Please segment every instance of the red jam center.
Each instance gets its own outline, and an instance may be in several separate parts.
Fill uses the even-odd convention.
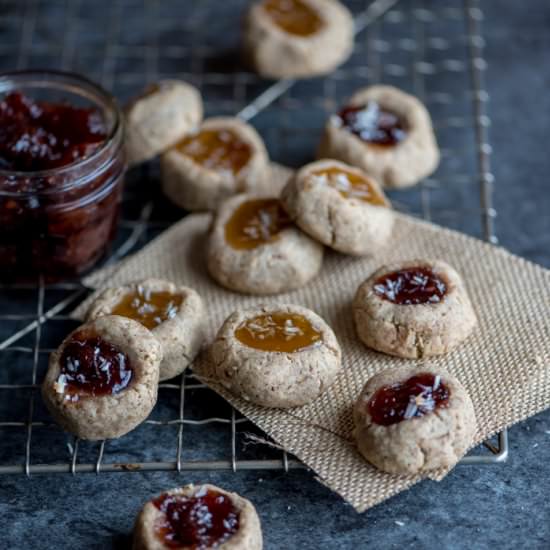
[[[369,101],[366,105],[358,106],[348,106],[343,108],[338,114],[344,128],[356,135],[362,140],[369,143],[384,146],[393,146],[404,140],[406,136],[406,130],[405,125],[398,115],[390,111],[381,108],[379,104],[373,101]]]
[[[61,167],[89,156],[105,141],[107,131],[101,115],[94,109],[72,107],[67,104],[35,101],[17,92],[12,92],[0,101],[0,169],[26,172],[43,170]]]
[[[327,167],[312,172],[313,175],[319,178],[330,186],[338,190],[344,198],[356,198],[377,206],[387,206],[388,204],[384,196],[376,190],[370,181],[366,178],[354,172],[337,167]]]
[[[381,425],[388,426],[416,417],[421,417],[432,412],[437,408],[447,406],[450,395],[449,389],[441,380],[441,376],[428,373],[421,373],[403,382],[380,388],[369,401],[368,409],[374,423]]]
[[[94,335],[88,335],[80,332],[73,335],[71,339],[65,346],[60,359],[61,369],[56,385],[56,390],[60,393],[66,393],[70,400],[77,401],[80,395],[100,396],[101,395],[118,394],[128,386],[133,376],[133,371],[127,355],[111,344]]]
[[[158,537],[169,548],[182,548],[200,550],[217,547],[225,542],[235,534],[239,527],[239,514],[228,497],[216,491],[201,488],[194,496],[174,495],[163,494],[152,502],[164,514],[163,518],[156,523],[155,530]]]
[[[425,267],[413,267],[386,274],[376,280],[373,288],[377,295],[387,300],[399,305],[415,305],[429,303],[440,303],[447,291],[447,286],[446,282],[429,268]]]

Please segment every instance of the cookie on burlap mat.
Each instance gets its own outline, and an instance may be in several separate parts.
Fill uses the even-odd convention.
[[[366,463],[356,450],[352,439],[354,403],[366,381],[380,370],[405,364],[403,360],[367,350],[356,336],[351,313],[351,303],[357,286],[382,263],[389,263],[408,258],[433,257],[449,262],[464,276],[466,287],[479,320],[479,330],[451,355],[432,359],[431,364],[449,371],[462,383],[472,398],[478,422],[474,445],[500,430],[547,408],[550,403],[550,340],[548,336],[548,310],[550,303],[550,272],[501,249],[459,233],[403,215],[397,215],[394,231],[383,257],[357,259],[329,252],[319,276],[302,288],[272,298],[262,297],[262,303],[294,303],[315,310],[333,329],[342,347],[343,365],[341,374],[331,388],[312,403],[291,411],[267,410],[235,398],[218,386],[210,384],[284,448],[308,465],[327,486],[338,493],[361,512],[419,481],[421,477],[400,477],[380,472]],[[85,279],[85,283],[94,288],[125,283],[135,279],[161,276],[196,289],[204,299],[210,313],[207,338],[211,339],[226,317],[235,309],[251,307],[259,303],[258,297],[239,296],[218,286],[208,275],[204,259],[204,244],[211,217],[207,214],[188,216],[106,275],[100,270]],[[192,368],[200,373],[200,359]],[[435,472],[435,476],[442,477],[446,472]],[[86,310],[86,303],[76,313]]]

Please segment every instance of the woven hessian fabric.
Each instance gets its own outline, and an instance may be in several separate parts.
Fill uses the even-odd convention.
[[[364,383],[379,370],[402,364],[404,360],[369,351],[357,338],[352,317],[351,302],[358,285],[382,263],[415,258],[438,258],[447,261],[462,274],[479,318],[479,326],[471,338],[450,354],[428,361],[455,374],[468,390],[474,402],[478,423],[475,445],[498,431],[550,406],[550,272],[501,249],[459,233],[399,214],[392,240],[383,254],[375,258],[354,258],[327,251],[321,274],[302,289],[272,297],[251,297],[227,291],[212,280],[206,270],[204,253],[210,214],[192,214],[173,226],[137,253],[111,269],[95,272],[84,283],[98,289],[150,277],[163,278],[195,288],[205,301],[209,315],[209,338],[213,337],[224,320],[232,311],[262,303],[296,303],[310,308],[322,316],[334,329],[343,351],[343,369],[336,383],[310,405],[290,410],[271,410],[255,406],[231,395],[210,380],[205,381],[283,447],[310,467],[326,485],[352,504],[360,512],[415,484],[421,477],[400,477],[379,472],[363,460],[354,447],[352,407]],[[82,315],[93,296],[76,309],[75,315]],[[439,471],[429,477],[440,479],[447,473]],[[200,378],[200,358],[193,367]]]

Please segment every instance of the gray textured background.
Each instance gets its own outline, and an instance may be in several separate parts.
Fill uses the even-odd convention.
[[[427,481],[360,516],[314,480],[309,472],[168,473],[147,473],[64,476],[0,476],[0,548],[127,548],[133,519],[142,502],[161,490],[185,482],[209,481],[244,494],[256,504],[262,520],[267,548],[434,548],[550,548],[550,465],[550,415],[549,411],[510,429],[510,460],[504,465],[457,467],[441,484]],[[195,72],[202,56],[208,71],[230,76],[238,64],[233,51],[237,38],[229,23],[246,1],[224,2],[225,16],[211,17],[211,9],[223,9],[218,2],[168,2],[47,1],[37,2],[0,2],[0,66],[4,71],[18,67],[67,67],[89,74],[125,99],[156,73],[167,75]],[[544,0],[483,2],[490,115],[498,234],[502,246],[550,268],[550,194],[547,189],[550,164],[547,141],[550,113],[550,3]],[[327,90],[319,79],[299,85],[288,100],[280,102],[254,122],[266,138],[273,157],[296,166],[310,158],[315,132],[302,134],[284,129],[294,126],[315,128],[323,124],[325,105],[310,99],[322,89],[338,99],[368,79],[348,78],[334,81]],[[479,236],[478,190],[474,175],[471,182],[435,186],[430,201],[433,220]],[[161,458],[164,449],[173,456],[174,434],[144,429],[109,447],[109,460]],[[475,173],[475,158],[468,129],[449,129],[440,133],[441,144],[464,152],[446,160],[435,178],[446,183],[457,173]],[[151,185],[143,188],[143,178],[157,179],[155,166],[147,171],[131,174],[129,188],[139,196],[125,203],[125,218],[132,219],[144,199],[154,199],[154,220],[176,219],[180,215],[168,206]],[[215,427],[206,431],[186,428],[184,444],[191,457],[221,458],[228,447],[227,428]],[[48,429],[33,436],[33,456],[35,460],[67,460],[62,433]],[[239,105],[232,98],[235,86],[201,81],[209,113],[234,113]],[[28,358],[15,353],[1,355],[0,384],[28,377]],[[384,53],[384,45],[370,49],[372,75],[413,90],[410,74],[401,80],[379,72],[388,61],[396,62],[397,52]],[[0,435],[0,463],[22,462],[23,436],[4,430]],[[153,58],[150,49],[138,49],[145,45],[208,45],[202,55]],[[205,411],[228,415],[223,400],[191,394],[185,416],[203,417]],[[399,24],[382,22],[369,31],[369,40],[390,40],[415,33],[407,20]],[[0,295],[1,311],[33,311],[33,292],[19,292]],[[467,75],[438,74],[419,84],[421,90],[466,86]],[[8,395],[0,394],[2,419],[20,417],[27,408],[23,395]],[[419,189],[393,196],[402,208],[418,215],[422,213]],[[54,347],[68,329],[66,324],[49,323],[42,345]],[[136,44],[135,54],[116,57],[106,44],[115,37],[117,43]],[[457,31],[436,20],[425,27],[426,34],[450,36]],[[255,82],[236,89],[241,103],[266,86]],[[174,415],[178,399],[166,395],[155,415]],[[80,460],[95,460],[96,447],[83,447]],[[154,13],[161,16],[162,28],[143,22]],[[438,3],[403,1],[406,10]],[[447,108],[427,103],[434,115],[448,115]],[[68,9],[71,20],[80,22],[76,31],[63,24]],[[0,329],[3,338],[12,333],[16,325],[3,323]],[[55,303],[61,293],[48,290],[46,303]],[[443,4],[460,8],[463,2],[446,0]],[[157,234],[161,225],[148,232],[147,239]],[[192,3],[197,15],[186,17]],[[348,2],[355,10],[365,2]],[[124,13],[115,14],[116,6],[124,5]],[[258,449],[246,452],[261,455],[268,452]],[[457,96],[456,108],[466,109]],[[23,24],[34,18],[35,27]]]

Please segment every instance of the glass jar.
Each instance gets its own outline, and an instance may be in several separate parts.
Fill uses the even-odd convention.
[[[7,280],[35,279],[42,274],[49,281],[75,276],[92,267],[105,253],[115,234],[121,198],[125,165],[122,143],[123,135],[122,114],[114,98],[100,87],[84,78],[74,74],[50,71],[25,71],[0,75],[0,99],[12,92],[20,92],[35,101],[69,105],[78,108],[91,108],[103,118],[106,137],[90,155],[59,167],[45,170],[18,172],[0,168],[0,278]]]

